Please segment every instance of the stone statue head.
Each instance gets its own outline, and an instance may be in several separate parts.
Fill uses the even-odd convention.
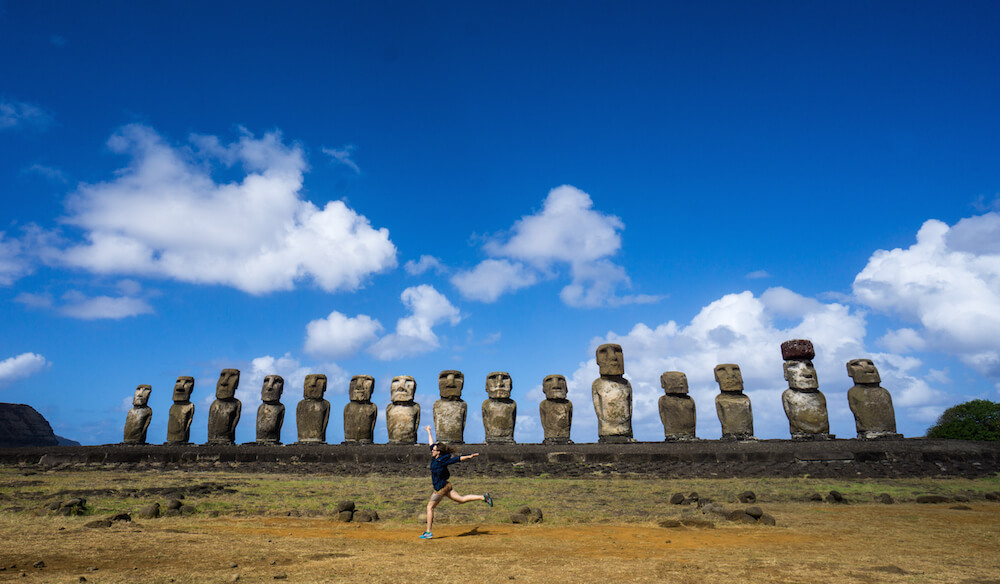
[[[195,382],[194,378],[189,376],[181,376],[176,379],[172,398],[174,402],[181,403],[190,401]]]
[[[742,392],[744,388],[742,375],[738,364],[719,364],[714,368],[715,378],[718,383],[721,391],[726,392]]]
[[[869,359],[855,359],[850,361],[846,364],[848,375],[853,379],[856,384],[877,384],[881,382],[879,373],[873,362]]]
[[[818,389],[818,381],[815,369],[811,360],[796,359],[794,360],[786,360],[783,367],[785,380],[788,381],[789,388],[797,390],[813,390]]]
[[[217,383],[216,394],[216,399],[231,399],[235,397],[235,393],[238,387],[240,375],[239,369],[222,369],[219,379]]]
[[[374,386],[374,377],[367,375],[356,375],[351,378],[349,389],[349,398],[351,401],[364,402],[369,402],[373,394]]]
[[[464,385],[464,375],[461,371],[453,370],[444,370],[439,373],[439,393],[442,398],[460,398]]]
[[[661,374],[660,380],[661,386],[664,390],[666,394],[687,394],[689,390],[687,378],[685,373],[677,371],[668,371]]]
[[[566,399],[568,394],[568,389],[565,377],[561,375],[549,375],[544,378],[543,383],[543,391],[547,399]]]
[[[416,388],[416,382],[414,378],[410,376],[397,376],[392,379],[391,386],[391,402],[410,402],[414,400]]]
[[[309,374],[305,376],[304,385],[304,390],[303,395],[305,399],[322,400],[327,387],[327,377],[323,374]]]
[[[279,403],[283,391],[284,379],[278,375],[268,375],[264,378],[261,393],[261,400],[266,403]]]
[[[151,385],[138,385],[135,391],[132,403],[134,407],[143,407],[147,406],[148,401],[151,391]]]
[[[509,399],[511,394],[512,386],[512,381],[508,372],[492,372],[487,376],[486,383],[486,391],[491,399]]]
[[[620,376],[624,374],[624,367],[623,352],[621,346],[617,344],[603,344],[596,349],[596,360],[600,370],[600,375],[605,375]]]

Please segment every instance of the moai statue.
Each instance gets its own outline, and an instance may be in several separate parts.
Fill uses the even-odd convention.
[[[256,444],[280,444],[281,430],[285,413],[285,406],[279,402],[283,392],[284,379],[280,376],[276,375],[268,375],[264,378],[261,393],[262,404],[258,407],[256,426]]]
[[[754,440],[753,431],[753,418],[750,398],[743,393],[743,381],[740,369],[737,364],[719,364],[714,368],[715,379],[718,383],[720,388],[720,394],[716,396],[716,410],[722,429],[722,440]]]
[[[512,387],[512,381],[508,372],[491,372],[486,378],[486,391],[490,397],[482,403],[482,415],[485,432],[485,443],[490,444],[513,444],[516,419],[516,402],[510,398]]]
[[[616,344],[603,344],[596,349],[596,360],[600,370],[600,377],[592,383],[592,397],[598,421],[599,443],[627,443],[634,442],[631,420],[632,416],[632,389],[628,380],[624,379],[624,365],[622,347]]]
[[[464,376],[462,372],[455,370],[444,370],[439,373],[439,385],[440,399],[433,404],[433,416],[436,435],[437,442],[456,444],[464,444],[464,431],[467,415],[467,403],[460,398],[464,385]]]
[[[414,401],[416,388],[416,382],[412,376],[395,376],[391,383],[391,402],[386,408],[386,418],[389,444],[415,444],[417,440],[417,433],[420,421],[420,405]]]
[[[344,443],[370,444],[374,442],[374,428],[377,416],[377,407],[371,400],[374,388],[374,377],[366,375],[357,375],[352,377],[349,388],[349,402],[344,409],[344,432],[345,436]]]
[[[166,444],[190,444],[190,429],[195,411],[195,406],[190,400],[195,382],[194,378],[189,376],[181,376],[176,379],[172,397],[174,403],[169,410]]]
[[[561,375],[549,375],[543,379],[543,391],[546,397],[539,405],[540,417],[544,432],[543,444],[572,444],[570,437],[573,409],[573,404],[567,399],[568,393],[567,383],[565,377]]]
[[[896,425],[891,396],[888,391],[880,386],[881,379],[878,370],[870,359],[854,359],[846,363],[848,375],[853,379],[855,384],[848,392],[848,401],[855,418],[858,438],[867,439],[900,439],[903,435],[896,432]]]
[[[818,388],[818,379],[812,361],[815,355],[812,341],[799,339],[787,341],[781,344],[781,350],[784,361],[784,377],[790,387],[782,393],[782,403],[789,422],[790,433],[793,439],[831,439],[835,437],[829,433],[828,411],[825,398]]]
[[[235,396],[240,376],[240,371],[236,369],[223,369],[217,382],[216,399],[210,406],[208,424],[208,444],[234,444],[236,427],[241,416],[241,403]]]
[[[151,385],[139,385],[135,391],[133,399],[133,406],[127,414],[124,432],[123,444],[146,444],[146,438],[148,427],[150,423],[152,415],[152,410],[147,404],[151,389]]]
[[[305,376],[303,398],[297,405],[296,416],[298,443],[326,443],[326,433],[330,412],[330,403],[323,398],[327,387],[327,376],[322,374],[310,374]]]
[[[694,400],[688,394],[688,383],[685,373],[677,371],[669,371],[661,374],[661,386],[666,394],[659,398],[658,407],[665,434],[665,441],[683,441],[696,440],[696,409]]]

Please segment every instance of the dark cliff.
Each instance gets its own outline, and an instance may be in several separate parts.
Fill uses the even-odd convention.
[[[38,412],[30,406],[21,404],[0,403],[0,447],[4,448],[34,446],[57,446],[59,442],[48,421]]]

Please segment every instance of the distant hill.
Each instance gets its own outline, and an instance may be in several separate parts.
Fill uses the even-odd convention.
[[[56,436],[47,420],[32,407],[24,404],[18,404],[0,403],[0,448],[39,446],[80,445],[77,442]]]

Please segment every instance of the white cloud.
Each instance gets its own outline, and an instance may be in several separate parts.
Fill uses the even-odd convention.
[[[21,277],[31,272],[31,266],[24,254],[24,248],[21,240],[15,239],[5,238],[5,232],[0,231],[0,286],[8,286]]]
[[[127,296],[112,297],[103,295],[94,297],[88,297],[77,291],[70,291],[63,295],[64,304],[58,308],[59,313],[74,318],[85,320],[110,319],[119,319],[146,314],[151,314],[155,311],[144,299]]]
[[[404,264],[404,268],[407,273],[411,275],[420,275],[429,270],[433,270],[439,274],[444,273],[446,269],[442,262],[436,257],[428,255],[421,255],[418,261],[409,260]]]
[[[766,279],[772,277],[770,273],[765,270],[757,270],[747,274],[746,277],[748,279]]]
[[[460,312],[449,302],[447,298],[430,285],[422,285],[405,289],[400,298],[412,315],[398,319],[395,332],[384,337],[368,349],[379,360],[389,360],[412,356],[430,351],[439,346],[438,336],[432,331],[434,326],[446,322],[455,325],[461,320]]]
[[[346,166],[358,174],[361,172],[359,167],[351,157],[352,153],[356,150],[356,146],[352,145],[346,145],[345,147],[338,149],[323,148],[322,151],[331,157],[338,163]]]
[[[325,291],[358,289],[369,275],[396,266],[396,250],[386,229],[376,229],[341,201],[330,201],[321,209],[299,197],[306,165],[301,147],[285,145],[277,131],[258,139],[246,132],[235,143],[224,145],[214,136],[191,136],[195,148],[173,148],[149,127],[129,124],[107,142],[111,150],[132,156],[132,163],[107,182],[80,186],[67,202],[66,223],[84,229],[86,242],[64,250],[62,262],[94,272],[166,277],[187,282],[228,285],[253,294],[292,289],[296,282],[309,278]],[[243,173],[238,182],[218,183],[211,177],[212,166],[220,163],[226,166],[241,164]]]
[[[916,243],[907,249],[879,250],[872,255],[864,269],[855,278],[853,289],[856,299],[869,306],[921,324],[923,329],[891,332],[884,337],[887,347],[918,349],[927,347],[955,355],[982,374],[1000,382],[1000,315],[1000,213],[986,214],[961,220],[953,228],[938,220],[928,220],[919,230]]]
[[[40,176],[50,181],[64,184],[68,182],[68,180],[64,173],[59,169],[36,163],[23,169],[22,173]]]
[[[42,130],[46,129],[52,122],[52,117],[39,106],[23,102],[8,100],[0,100],[0,130],[27,127]]]
[[[487,302],[495,301],[501,295],[535,283],[544,278],[555,277],[558,267],[568,267],[572,282],[562,290],[560,297],[568,306],[589,307],[657,301],[658,297],[647,295],[617,295],[617,290],[630,287],[631,283],[624,269],[611,260],[621,249],[621,232],[625,224],[616,216],[604,214],[593,209],[593,202],[588,194],[572,186],[564,185],[550,191],[539,213],[525,216],[515,222],[506,239],[499,237],[487,242],[483,249],[494,258],[485,261],[472,270],[457,274],[451,279],[464,297]]]
[[[464,298],[489,303],[496,301],[501,295],[535,284],[540,277],[536,271],[526,268],[523,264],[502,259],[498,260],[489,259],[482,262],[473,269],[455,274],[451,279],[451,283],[456,287]]]
[[[366,344],[376,339],[377,335],[383,328],[379,321],[365,315],[359,315],[353,318],[336,311],[332,311],[327,318],[314,320],[307,324],[306,331],[305,351],[310,354],[326,356],[333,358],[350,356]]]
[[[42,355],[28,352],[0,361],[0,386],[5,385],[15,380],[25,378],[40,371],[49,364]]]
[[[760,438],[788,438],[788,423],[781,404],[781,393],[788,387],[783,377],[780,343],[800,337],[812,340],[817,354],[814,360],[820,384],[828,404],[832,432],[851,438],[856,432],[845,394],[853,383],[846,373],[845,363],[853,358],[873,358],[880,371],[884,386],[894,395],[898,416],[935,408],[939,412],[947,396],[931,387],[914,372],[921,362],[913,358],[866,351],[863,342],[866,330],[865,316],[840,303],[823,303],[782,288],[771,288],[757,298],[750,291],[727,295],[703,307],[687,326],[671,321],[652,327],[639,323],[624,335],[613,332],[591,341],[591,351],[603,343],[617,343],[623,347],[626,373],[634,389],[634,432],[640,440],[662,440],[663,430],[656,405],[663,392],[658,382],[662,371],[685,371],[696,406],[699,438],[717,438],[722,434],[713,402],[720,389],[714,379],[714,367],[721,363],[739,363],[753,410],[755,433]],[[600,374],[593,358],[589,358],[569,378],[570,398],[577,405],[574,411],[574,436],[596,436],[596,419],[591,404],[590,385]]]
[[[902,328],[888,331],[878,342],[894,353],[910,353],[916,351],[923,351],[926,347],[926,343],[917,331],[911,328]]]

